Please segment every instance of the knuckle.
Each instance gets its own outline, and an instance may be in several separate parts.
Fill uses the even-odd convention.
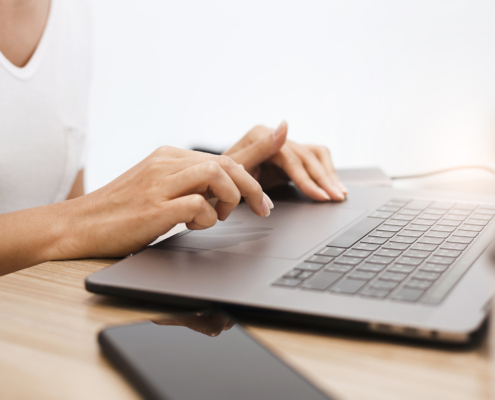
[[[201,195],[197,194],[194,194],[189,196],[189,208],[194,212],[199,212],[204,206],[206,201]]]
[[[217,176],[221,172],[221,168],[219,164],[217,162],[213,161],[208,161],[201,164],[200,167],[202,175],[203,175],[210,178]]]
[[[217,157],[217,164],[223,168],[230,169],[234,167],[235,167],[236,163],[233,160],[233,159],[228,156],[224,155],[221,155]]]
[[[246,193],[250,196],[254,195],[262,191],[261,185],[253,178],[254,179],[250,179],[246,186]],[[240,199],[240,195],[239,193],[239,197]]]
[[[158,147],[156,151],[154,152],[158,155],[165,155],[170,153],[172,148],[172,146],[164,145],[159,147]]]

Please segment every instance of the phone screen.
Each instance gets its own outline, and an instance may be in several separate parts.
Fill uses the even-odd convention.
[[[240,400],[276,400],[280,399],[329,400],[327,396],[254,339],[239,325],[224,314],[213,312],[202,312],[183,314],[171,314],[157,320],[130,325],[107,328],[99,334],[99,342],[104,352],[110,359],[137,387],[146,398],[153,399],[182,400],[221,400],[225,399]]]

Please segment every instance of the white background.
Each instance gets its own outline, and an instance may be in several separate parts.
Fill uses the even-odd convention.
[[[164,143],[184,147],[202,145],[224,149],[257,123],[274,127],[283,119],[289,121],[289,137],[295,141],[321,143],[330,147],[337,167],[379,166],[392,175],[425,171],[435,168],[474,163],[492,165],[495,161],[495,6],[494,0],[476,1],[421,1],[323,1],[252,0],[248,1],[93,0],[94,20],[94,70],[91,100],[90,141],[86,184],[89,191],[104,185]]]

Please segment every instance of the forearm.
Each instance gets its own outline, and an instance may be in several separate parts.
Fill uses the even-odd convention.
[[[70,230],[70,222],[68,201],[9,213],[0,215],[0,276],[52,259],[60,259],[61,254],[59,250]]]

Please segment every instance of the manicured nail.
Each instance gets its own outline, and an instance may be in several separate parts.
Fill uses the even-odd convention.
[[[268,217],[270,214],[270,207],[268,202],[266,198],[264,197],[263,196],[262,208],[262,212],[264,217]]]
[[[332,188],[336,195],[337,199],[341,201],[345,199],[345,195],[344,194],[340,188],[340,187],[336,185],[332,185]]]
[[[348,194],[348,190],[340,181],[338,185],[339,187],[345,196],[346,195]]]
[[[287,124],[287,123],[284,119],[280,124],[275,130],[272,134],[275,138],[278,138],[284,131]]]
[[[271,210],[272,209],[274,208],[274,205],[272,201],[266,193],[263,193],[265,198],[267,201]]]
[[[319,192],[321,196],[325,198],[325,200],[330,201],[331,199],[329,195],[324,190],[320,188],[317,188],[315,189]]]

